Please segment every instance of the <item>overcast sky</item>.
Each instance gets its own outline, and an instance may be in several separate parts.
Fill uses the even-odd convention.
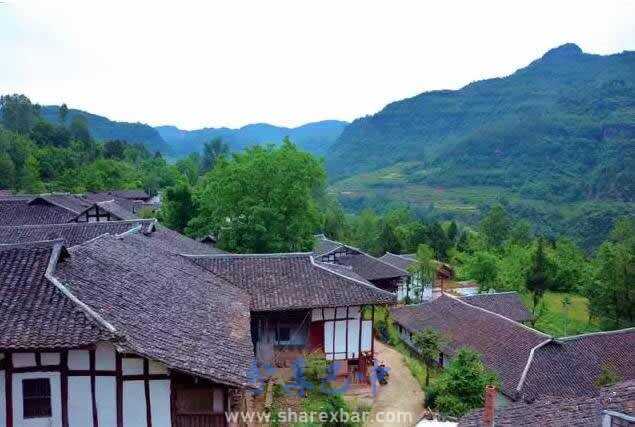
[[[474,80],[510,74],[561,43],[575,42],[586,52],[606,54],[635,49],[635,1],[475,1],[373,0],[207,1],[196,2],[176,1],[40,1],[0,1],[0,93],[24,93],[39,104],[63,103],[117,120],[176,125],[188,129],[206,126],[240,126],[258,121],[290,126],[325,119],[349,120],[376,112],[386,104],[430,89],[459,88]]]

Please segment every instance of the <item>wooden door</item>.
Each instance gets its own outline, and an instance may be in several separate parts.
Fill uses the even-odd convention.
[[[324,321],[317,321],[311,323],[309,330],[309,351],[324,351]]]
[[[227,398],[226,390],[222,388],[208,385],[184,385],[173,387],[173,421],[174,427],[225,427],[227,423],[224,411],[226,406]]]

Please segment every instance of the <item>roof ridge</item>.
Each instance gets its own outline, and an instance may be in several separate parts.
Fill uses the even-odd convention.
[[[367,253],[356,247],[349,245],[345,244],[341,244],[341,246],[339,247],[346,247],[354,250],[365,256],[372,258],[390,267],[398,270],[407,274],[408,275],[412,274],[406,270],[402,269],[391,264],[383,260],[378,257],[375,257]],[[339,248],[335,248],[322,254],[318,254],[321,256],[324,256],[333,252],[339,249]],[[340,242],[335,242],[338,243]]]
[[[75,210],[56,201],[50,199],[51,196],[69,196],[77,198],[80,203],[84,202],[80,198],[74,195],[68,194],[49,194],[43,196],[39,195],[35,197],[28,202],[29,204],[35,200],[41,199],[53,205],[66,210],[74,214],[81,214],[84,210],[79,211],[75,211]]]
[[[494,295],[511,294],[520,294],[516,291],[505,291],[501,292],[489,292],[479,293],[471,295],[465,295],[460,297],[461,299],[465,299],[473,297],[482,296]]]
[[[191,258],[260,258],[258,257],[267,258],[283,258],[298,257],[302,256],[305,257],[310,256],[313,252],[287,252],[285,253],[275,253],[253,254],[237,254],[233,253],[205,254],[194,254],[180,253],[181,256]]]
[[[45,246],[45,244],[49,244],[52,248],[55,244],[64,242],[62,238],[58,238],[56,239],[43,240],[15,243],[0,243],[0,250],[8,250],[16,248],[25,248],[38,246],[39,247]]]
[[[626,328],[608,331],[601,331],[591,332],[575,335],[555,338],[556,341],[570,341],[590,336],[603,335],[607,335],[623,333],[630,332],[635,332],[635,326]]]
[[[525,380],[530,368],[533,361],[536,350],[553,341],[553,338],[549,338],[533,347],[530,351],[528,358],[516,388],[516,392],[519,393],[524,385]]]
[[[475,305],[470,304],[459,297],[454,296],[443,292],[440,298],[446,296],[467,306],[474,309],[480,310],[503,319],[514,324],[522,327],[530,331],[543,336],[552,339],[553,337],[538,330],[530,327],[514,320],[497,313]]]
[[[387,291],[381,289],[373,285],[345,275],[332,270],[328,268],[324,265],[316,262],[313,257],[314,256],[309,256],[312,265],[322,269],[330,273],[342,278],[346,279],[373,289],[374,291],[378,291],[394,298],[394,294]]]
[[[37,228],[60,227],[88,226],[93,226],[102,225],[106,226],[108,225],[125,223],[146,222],[153,222],[155,219],[130,219],[126,220],[106,221],[84,222],[74,222],[51,224],[40,224],[10,225],[0,226],[0,229]]]
[[[61,242],[54,245],[45,274],[45,278],[51,282],[59,291],[79,308],[87,315],[94,320],[112,334],[116,334],[116,329],[100,315],[74,295],[63,283],[54,276],[55,269],[64,245]]]

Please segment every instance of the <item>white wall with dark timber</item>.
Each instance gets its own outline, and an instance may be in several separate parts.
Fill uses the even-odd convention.
[[[69,427],[93,427],[92,408],[92,398],[90,376],[70,376],[68,379],[68,403]]]
[[[12,378],[12,389],[13,423],[13,427],[62,427],[62,421],[61,376],[59,372],[29,372],[25,373],[13,373]],[[23,395],[23,380],[28,379],[41,379],[48,378],[50,382],[51,417],[33,418],[24,418]]]
[[[6,427],[6,404],[5,375],[5,371],[0,369],[0,427]]]
[[[170,380],[152,380],[150,384],[151,410],[152,420],[152,427],[171,427],[170,398]]]
[[[361,313],[361,307],[358,306],[348,307],[344,307],[317,309],[312,310],[312,322],[324,321],[324,351],[328,360],[338,360],[355,359],[359,357],[361,347],[361,352],[371,351],[372,347],[372,320],[363,320]]]
[[[144,386],[144,381],[124,381],[123,388],[123,424],[125,427],[130,426],[146,426],[146,404]]]
[[[99,427],[117,427],[117,411],[116,388],[116,378],[113,376],[96,376],[96,382],[95,393]]]

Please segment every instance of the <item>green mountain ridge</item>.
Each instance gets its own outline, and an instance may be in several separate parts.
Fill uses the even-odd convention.
[[[316,155],[323,156],[331,145],[340,135],[347,123],[335,120],[328,120],[310,123],[295,128],[281,127],[263,123],[252,124],[236,129],[224,127],[218,128],[206,128],[188,131],[172,126],[161,126],[155,127],[160,134],[170,145],[175,156],[182,156],[192,152],[201,152],[204,143],[216,138],[220,138],[227,143],[232,151],[239,151],[249,146],[268,143],[279,144],[286,135],[301,148]]]
[[[335,190],[349,207],[380,206],[395,200],[422,209],[434,203],[440,212],[472,218],[481,206],[502,200],[509,205],[509,209],[540,224],[540,229],[556,235],[566,226],[578,226],[584,236],[598,227],[575,221],[596,216],[595,222],[607,222],[607,230],[616,214],[632,215],[635,186],[635,51],[605,56],[586,54],[575,44],[567,44],[551,50],[542,57],[509,76],[474,82],[456,91],[446,90],[428,92],[390,104],[376,114],[355,120],[344,131],[326,158],[326,165]]]

